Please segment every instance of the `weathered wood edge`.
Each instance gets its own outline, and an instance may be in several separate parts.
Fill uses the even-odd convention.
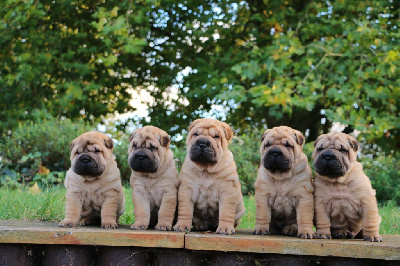
[[[240,230],[234,235],[227,236],[210,233],[189,232],[185,237],[185,248],[192,250],[225,251],[257,253],[266,253],[296,255],[323,256],[376,259],[389,260],[400,260],[400,235],[383,235],[382,237],[384,242],[379,243],[373,242],[367,242],[360,239],[336,240],[308,239],[300,239],[295,237],[281,236],[255,236],[251,234],[252,230]]]
[[[184,248],[184,239],[185,233],[178,233],[169,231],[163,232],[154,230],[138,231],[130,230],[128,225],[120,225],[118,229],[103,229],[98,226],[90,226],[70,228],[62,228],[58,227],[57,223],[47,222],[8,221],[0,221],[0,243],[15,243],[38,244],[52,244],[75,245],[126,246],[148,247],[169,248]]]

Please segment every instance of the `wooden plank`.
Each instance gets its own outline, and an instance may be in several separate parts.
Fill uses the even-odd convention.
[[[81,226],[73,228],[64,228],[58,227],[58,224],[54,222],[36,222],[28,221],[0,220],[0,243],[16,243],[39,244],[55,244],[78,245],[130,246],[145,247],[176,248],[184,248],[184,232],[180,233],[170,231],[164,232],[153,230],[138,231],[130,230],[128,225],[122,225],[117,229],[108,229],[108,230],[93,226]]]
[[[384,242],[378,243],[366,242],[362,240],[337,240],[299,239],[295,237],[277,236],[252,236],[252,230],[239,229],[235,235],[230,236],[217,234],[209,232],[192,232],[188,233],[180,232],[161,232],[152,230],[140,231],[130,230],[128,226],[122,226],[114,230],[106,230],[99,227],[90,226],[71,228],[61,228],[54,222],[11,221],[0,221],[0,243],[38,244],[109,246],[122,247],[144,247],[185,249],[201,251],[226,251],[246,253],[318,256],[328,257],[359,258],[400,261],[400,235],[382,235]]]
[[[252,235],[252,230],[247,230],[239,229],[235,235],[224,235],[208,232],[190,232],[185,237],[185,248],[192,250],[227,251],[257,253],[287,254],[294,255],[325,256],[329,256],[355,258],[363,258],[387,260],[400,260],[400,235],[383,235],[382,237],[384,242],[367,242],[360,239],[336,240],[308,239],[300,239],[295,237],[283,236],[258,236]]]

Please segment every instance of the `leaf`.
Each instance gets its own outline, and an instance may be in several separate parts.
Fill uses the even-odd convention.
[[[38,173],[39,174],[46,175],[50,173],[50,170],[46,168],[47,167],[41,165],[39,168]]]
[[[35,195],[40,193],[41,191],[41,190],[38,185],[36,181],[33,186],[32,186],[28,189],[30,193]]]

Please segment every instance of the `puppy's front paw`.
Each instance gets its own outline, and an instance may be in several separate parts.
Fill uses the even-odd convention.
[[[190,231],[191,229],[192,221],[190,220],[181,220],[177,222],[174,227],[173,226],[174,231],[182,232],[183,231]]]
[[[171,223],[163,222],[158,222],[158,223],[155,227],[156,230],[161,231],[168,231],[172,229],[172,227]]]
[[[146,224],[139,222],[135,222],[134,224],[130,226],[130,229],[135,230],[146,230],[148,228],[148,224]]]
[[[255,230],[253,231],[253,235],[270,235],[269,226],[256,226]]]
[[[218,227],[216,231],[216,233],[223,234],[228,234],[226,235],[235,234],[235,229],[233,223],[224,222],[220,222]]]
[[[321,239],[332,239],[330,230],[317,229],[316,234],[315,233],[316,237],[316,238]]]
[[[312,229],[312,228],[308,229],[302,229],[298,231],[297,236],[298,238],[309,239],[315,238],[316,236]]]
[[[102,222],[101,227],[105,229],[117,229],[118,227],[118,223],[117,225],[116,221],[104,221],[106,222]]]
[[[375,242],[382,242],[382,239],[380,235],[378,234],[368,234],[367,236],[365,233],[363,237],[364,241]]]
[[[59,223],[59,227],[75,227],[77,225],[77,221],[70,219],[65,219],[63,220]]]

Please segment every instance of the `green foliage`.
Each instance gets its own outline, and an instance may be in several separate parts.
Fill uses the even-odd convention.
[[[135,4],[131,1],[89,1],[77,0],[55,1],[48,0],[36,1],[4,0],[0,6],[0,62],[0,79],[2,100],[7,103],[0,106],[0,135],[7,129],[15,128],[20,121],[31,120],[42,110],[46,110],[53,116],[99,122],[102,116],[110,113],[134,110],[129,104],[130,96],[128,89],[142,84],[149,78],[148,73],[149,63],[143,54],[143,47],[148,44],[146,38],[150,29],[149,18],[146,14],[151,10],[152,6],[144,2]]]
[[[113,152],[116,157],[117,164],[119,169],[121,173],[121,178],[124,184],[125,185],[129,185],[129,182],[132,170],[129,166],[128,161],[128,156],[129,138],[127,135],[123,134],[114,143],[114,147]]]
[[[176,65],[190,68],[189,74],[179,81],[178,91],[179,99],[173,102],[176,108],[165,115],[168,105],[160,100],[157,106],[150,110],[151,122],[165,128],[173,128],[175,133],[183,130],[188,123],[206,111],[222,118],[226,115],[226,121],[235,128],[245,132],[264,125],[269,127],[286,125],[308,133],[308,141],[314,141],[319,134],[328,132],[333,122],[339,122],[347,126],[347,133],[357,129],[368,141],[378,143],[388,151],[400,143],[400,101],[400,81],[396,72],[400,65],[399,43],[400,33],[398,29],[400,5],[398,1],[288,1],[222,1],[214,4],[209,10],[204,5],[207,15],[195,16],[200,7],[193,3],[182,4],[176,10],[173,3],[162,7],[170,14],[174,10],[180,22],[176,24],[173,15],[166,24],[155,27],[170,33],[180,31],[176,36],[166,40],[161,46],[166,48],[184,35],[187,46],[180,44],[179,53],[185,55],[179,61],[171,59]],[[225,110],[222,114],[213,105],[222,105]],[[166,50],[160,50],[164,57],[168,56]]]
[[[229,147],[233,154],[237,167],[239,177],[241,184],[242,194],[245,195],[254,194],[255,190],[254,187],[254,183],[257,177],[258,169],[260,165],[261,157],[259,150],[260,144],[260,140],[262,132],[256,130],[251,133],[238,136],[239,137],[234,137],[232,142]]]
[[[373,158],[370,156],[364,156],[362,159],[362,163],[366,174],[371,180],[372,185],[376,192],[377,199],[380,201],[386,201],[391,200],[395,203],[400,204],[400,164],[399,166],[400,155],[398,152],[393,154],[382,154]]]
[[[141,2],[92,0],[40,1],[5,0],[0,7],[0,62],[0,93],[7,104],[0,107],[0,131],[12,130],[22,121],[52,116],[100,122],[108,114],[121,113],[134,110],[129,104],[131,89],[144,89],[155,99],[149,103],[149,116],[141,122],[158,126],[168,131],[172,136],[184,132],[188,124],[196,118],[208,114],[224,119],[242,134],[257,128],[286,125],[308,133],[308,141],[313,141],[320,133],[329,131],[333,122],[339,122],[347,126],[346,131],[359,130],[369,143],[377,143],[387,151],[400,146],[400,121],[399,117],[400,81],[396,71],[400,66],[399,42],[400,34],[398,29],[400,5],[398,1],[301,1],[236,1],[232,0],[199,2],[163,1],[145,1]]]
[[[0,148],[2,159],[0,163],[0,177],[1,185],[14,185],[18,182],[22,182],[34,180],[41,185],[47,183],[61,183],[65,177],[65,172],[70,166],[70,154],[69,149],[71,141],[82,133],[93,129],[94,128],[84,123],[74,123],[68,119],[60,120],[52,118],[52,119],[43,120],[36,123],[32,122],[26,122],[19,125],[12,133],[12,135],[4,135],[0,142]]]

